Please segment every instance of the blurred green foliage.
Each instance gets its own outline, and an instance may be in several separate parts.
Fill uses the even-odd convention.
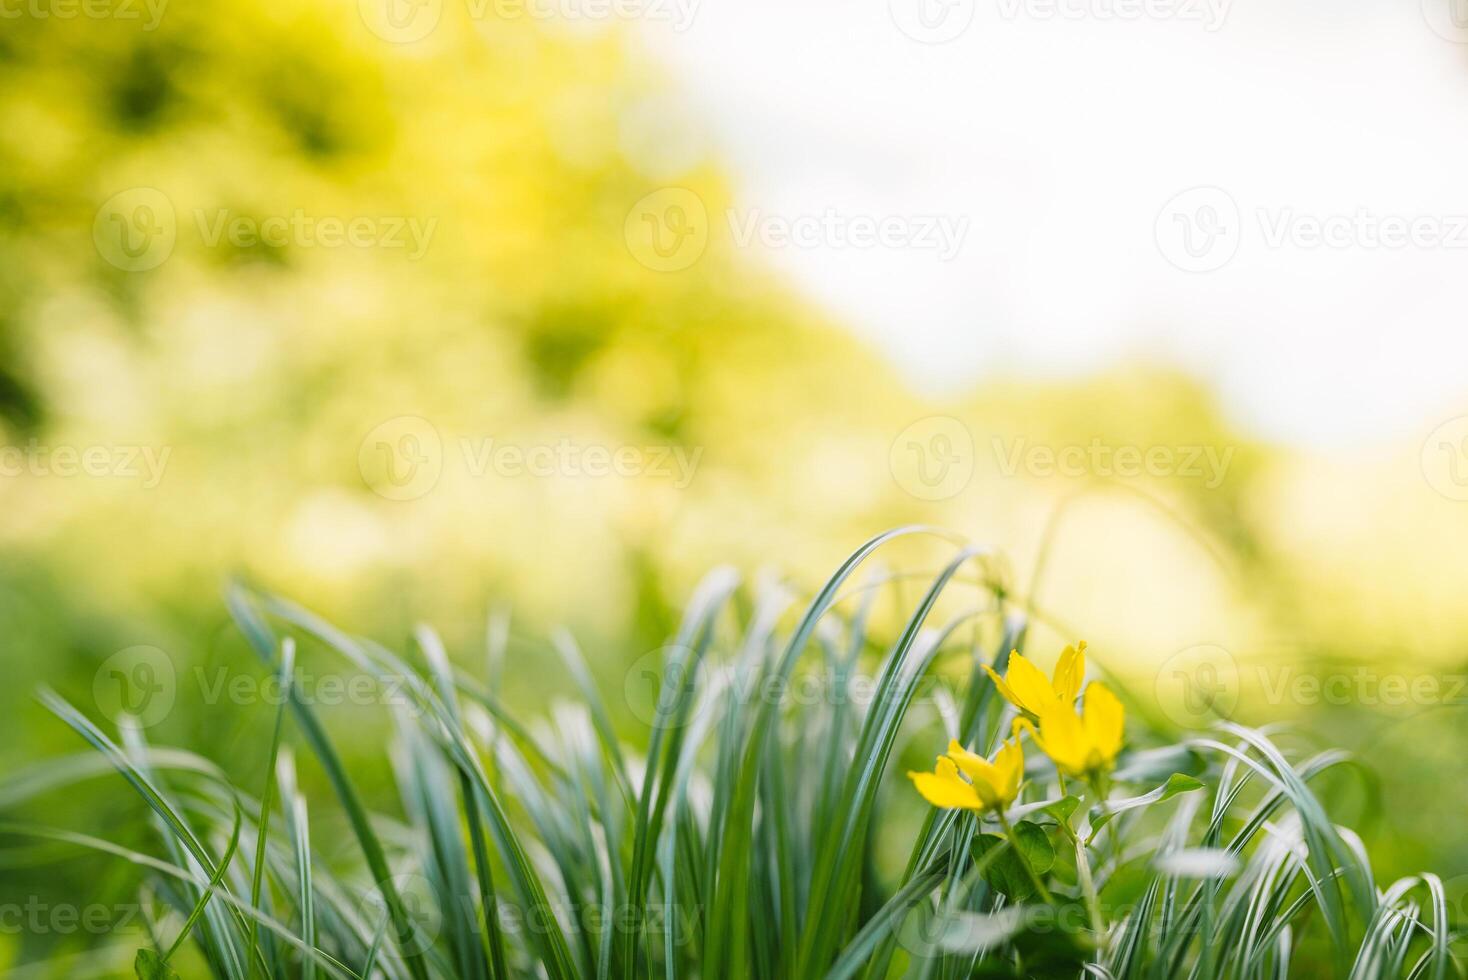
[[[687,190],[714,216],[730,204],[731,188],[670,81],[617,32],[585,34],[445,3],[437,29],[411,45],[387,42],[344,0],[169,3],[157,21],[21,16],[0,31],[0,444],[167,453],[161,476],[24,474],[0,476],[0,626],[11,676],[0,697],[0,765],[75,747],[28,699],[43,680],[87,702],[97,668],[116,651],[142,643],[163,648],[180,668],[246,662],[219,600],[224,581],[241,574],[384,643],[401,641],[419,619],[439,625],[456,656],[476,661],[490,609],[513,607],[517,625],[505,682],[526,701],[553,689],[536,638],[562,623],[582,637],[605,690],[621,692],[626,665],[665,640],[692,584],[713,564],[780,572],[805,587],[875,529],[917,520],[949,526],[1010,554],[1021,594],[1048,539],[1039,629],[1091,638],[1097,659],[1151,699],[1155,665],[1194,643],[1221,643],[1247,662],[1278,647],[1439,673],[1461,670],[1468,611],[1456,597],[1468,516],[1421,481],[1414,444],[1335,459],[1290,454],[1249,439],[1199,384],[1164,368],[1123,365],[1084,379],[1001,381],[957,399],[917,391],[752,255],[712,229],[697,261],[672,272],[647,267],[627,230],[638,201],[666,186]],[[1391,749],[1384,787],[1388,871],[1440,865],[1468,851],[1440,822],[1466,799],[1439,778],[1451,761]],[[471,465],[487,439],[504,446],[648,447],[698,460],[686,483],[650,466],[629,477],[476,473]],[[1007,466],[1026,447],[1088,446],[1212,447],[1228,464],[1219,474],[1074,475]],[[429,492],[389,500],[364,463],[374,431],[402,416],[426,419],[441,439],[442,474]],[[295,217],[418,228],[419,249],[325,244],[293,232],[283,244],[212,237],[221,217],[259,227]],[[108,242],[114,200],[143,188],[171,211],[172,249],[156,267],[129,272]],[[908,465],[904,432],[923,445],[933,416],[960,419],[973,472],[955,492],[930,500]],[[223,757],[267,714],[213,710],[183,684],[177,706],[154,735]],[[1440,745],[1461,727],[1451,704],[1413,713],[1414,745]],[[1324,732],[1373,759],[1355,704],[1330,705]],[[1433,808],[1392,806],[1424,779],[1442,795]],[[123,819],[92,799],[73,799],[77,815]],[[1300,714],[1290,703],[1259,706],[1257,714]],[[50,871],[17,877],[25,889]]]

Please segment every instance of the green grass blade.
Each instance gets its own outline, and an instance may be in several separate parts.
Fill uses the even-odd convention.
[[[286,697],[282,697],[281,703],[277,708],[260,804],[254,867],[252,873],[250,900],[251,906],[262,911],[261,898],[266,861],[275,775],[284,726]],[[279,673],[281,690],[287,697],[293,680],[295,648],[293,641],[288,639],[283,646]],[[251,918],[248,941],[252,949],[258,944],[258,921]],[[251,974],[254,974],[254,966],[252,961]]]

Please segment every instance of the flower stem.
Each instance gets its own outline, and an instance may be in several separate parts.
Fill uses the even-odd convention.
[[[1087,852],[1089,841],[1083,841],[1067,820],[1056,822],[1059,827],[1069,839],[1075,848],[1078,879],[1081,884],[1093,932],[1100,936],[1104,927],[1099,905],[1099,900],[1094,884]]]
[[[1088,846],[1094,841],[1106,824],[1110,822],[1108,802],[1109,788],[1106,784],[1105,775],[1092,775],[1089,783],[1092,793],[1096,796],[1097,802],[1104,820],[1101,827],[1094,829],[1088,836],[1086,842]]]
[[[1084,842],[1077,841],[1077,872],[1090,915],[1092,927],[1099,943],[1103,934],[1104,927],[1087,851],[1090,846],[1104,826],[1110,822],[1109,817],[1103,824],[1102,828],[1093,829]],[[1088,781],[1092,793],[1096,798],[1102,816],[1106,817],[1108,813],[1109,785],[1104,773],[1092,773]]]
[[[1090,915],[1092,930],[1096,934],[1098,945],[1105,930],[1099,906],[1099,901],[1092,876],[1087,850],[1087,845],[1075,836],[1077,873]]]

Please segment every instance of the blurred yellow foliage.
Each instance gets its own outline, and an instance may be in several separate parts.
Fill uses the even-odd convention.
[[[1085,491],[1058,523],[1039,605],[1044,641],[1073,639],[1072,623],[1140,674],[1179,649],[1207,641],[1244,650],[1288,632],[1328,646],[1414,644],[1423,655],[1451,656],[1468,627],[1446,572],[1468,541],[1468,505],[1443,500],[1420,478],[1411,447],[1388,459],[1325,465],[1258,445],[1239,433],[1194,382],[1145,366],[1076,381],[994,383],[968,397],[941,401],[916,391],[715,227],[731,193],[678,91],[616,31],[586,33],[450,2],[424,38],[395,44],[359,3],[331,0],[263,4],[202,0],[164,7],[154,29],[119,19],[28,18],[7,22],[0,49],[0,426],[25,468],[0,480],[0,537],[7,583],[29,583],[0,609],[0,623],[38,662],[65,648],[81,677],[113,647],[214,622],[222,579],[238,571],[366,633],[431,618],[468,637],[491,602],[508,601],[535,627],[555,622],[646,644],[708,566],[772,567],[808,584],[876,529],[917,520],[950,526],[1011,555],[1021,596],[1057,506]],[[67,476],[57,450],[100,450],[102,477]],[[695,254],[676,251],[685,220],[703,221]],[[72,623],[75,612],[117,619],[108,627]],[[664,211],[642,238],[650,195]]]

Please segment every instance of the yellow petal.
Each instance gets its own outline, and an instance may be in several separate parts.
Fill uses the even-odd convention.
[[[970,786],[985,808],[996,808],[1002,806],[997,789],[993,784],[982,781],[977,781]]]
[[[1124,706],[1104,684],[1098,681],[1090,684],[1086,689],[1083,712],[1084,723],[1089,738],[1105,763],[1109,764],[1114,760],[1122,745],[1124,732]]]
[[[1026,718],[1015,718],[1012,728],[1012,735],[1017,745],[1021,732],[1027,732],[1042,752],[1053,758],[1040,731]]]
[[[1013,801],[1017,795],[1023,774],[1024,766],[1023,751],[1018,738],[1005,742],[996,755],[994,765],[999,777],[996,786],[999,796],[1005,805]]]
[[[1044,735],[1043,750],[1060,768],[1072,775],[1080,776],[1087,770],[1087,762],[1093,746],[1081,719],[1071,709],[1058,705],[1040,717],[1040,728]]]
[[[1053,685],[1035,665],[1016,651],[1011,653],[1006,676],[1006,680],[1017,698],[1017,703],[1024,709],[1038,715],[1057,702]]]
[[[1010,687],[992,668],[985,664],[983,668],[994,682],[1001,695],[1006,701],[1023,710],[1024,706]]]
[[[1067,646],[1061,654],[1055,671],[1053,687],[1058,698],[1067,706],[1073,705],[1084,679],[1086,642],[1081,640],[1079,647]]]
[[[949,760],[940,756],[935,773],[907,772],[918,792],[932,805],[950,809],[982,809],[984,804],[972,787],[958,776],[956,766]]]
[[[1019,780],[1005,768],[1014,766],[1012,759],[1001,749],[993,762],[962,748],[955,740],[950,742],[948,757],[971,779],[974,790],[988,807],[997,807],[1006,805],[1014,799]]]
[[[997,773],[994,765],[984,758],[963,748],[956,740],[951,740],[948,749],[947,757],[966,775],[976,783],[982,781],[994,785],[997,779]]]

